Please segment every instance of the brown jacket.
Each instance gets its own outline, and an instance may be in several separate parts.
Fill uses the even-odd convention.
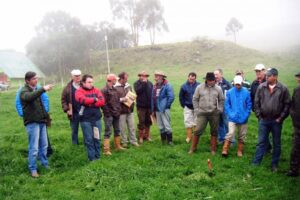
[[[119,117],[121,112],[121,108],[120,97],[115,87],[110,88],[106,85],[101,91],[105,99],[105,105],[102,107],[103,113],[105,117],[111,117],[109,116]]]
[[[129,83],[124,84],[126,85],[121,85],[118,81],[114,86],[117,90],[120,97],[121,98],[125,97],[126,95],[129,91],[133,91]],[[129,107],[128,107],[122,103],[121,104],[121,114],[128,114],[133,112],[134,107],[134,103]]]
[[[73,83],[72,79],[65,87],[62,92],[61,99],[62,108],[65,113],[68,113],[66,112],[70,110],[72,111],[72,115],[73,115],[72,104],[73,103],[72,100],[72,81]],[[68,117],[71,121],[72,117],[72,116],[68,116]]]

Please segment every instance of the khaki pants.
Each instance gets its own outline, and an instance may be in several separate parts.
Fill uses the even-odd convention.
[[[126,126],[128,129],[129,139],[131,144],[136,143],[137,143],[136,134],[135,136],[134,120],[134,116],[133,111],[132,113],[126,114],[122,114],[120,115],[120,119],[119,124],[120,124],[121,142],[123,144],[127,144],[128,142],[126,131]]]
[[[212,137],[213,136],[217,136],[217,134],[219,122],[220,115],[218,114],[216,115],[198,115],[197,117],[197,121],[195,131],[195,135],[201,136],[205,130],[207,123],[209,123],[211,132]]]
[[[229,130],[225,137],[225,140],[229,140],[229,141],[233,142],[235,137],[236,127],[238,130],[238,140],[244,143],[246,137],[247,131],[247,124],[237,124],[233,122],[230,122],[229,120],[228,127]]]
[[[197,117],[194,112],[194,110],[190,109],[189,108],[185,106],[184,109],[184,120],[185,128],[191,128],[197,125],[196,124]]]

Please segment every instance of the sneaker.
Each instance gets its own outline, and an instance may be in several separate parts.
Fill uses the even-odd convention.
[[[128,148],[128,144],[127,143],[123,143],[122,146],[124,148]]]
[[[140,145],[139,144],[135,142],[135,143],[130,144],[135,147],[139,147]]]
[[[274,173],[278,172],[278,167],[276,166],[272,166],[271,172],[272,171]]]
[[[38,178],[39,176],[39,174],[35,171],[36,172],[31,172],[31,176],[34,178]]]

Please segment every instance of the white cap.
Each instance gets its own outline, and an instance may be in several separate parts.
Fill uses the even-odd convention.
[[[234,79],[234,84],[240,84],[241,85],[243,81],[243,80],[242,76],[238,75],[239,76],[235,76]]]
[[[81,71],[77,69],[75,69],[71,71],[71,75],[74,76],[76,76],[81,75]]]
[[[265,66],[262,64],[258,64],[256,65],[254,70],[256,71],[260,71],[265,70]]]

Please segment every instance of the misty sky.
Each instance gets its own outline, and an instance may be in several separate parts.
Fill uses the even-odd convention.
[[[239,44],[263,50],[270,49],[278,49],[287,46],[300,44],[300,1],[296,0],[161,0],[165,10],[165,18],[171,32],[158,34],[157,39],[157,43],[162,43],[191,40],[194,36],[207,36],[212,39],[219,39],[232,40],[232,37],[226,36],[225,27],[231,17],[236,17],[243,24],[244,28],[239,34],[237,39]],[[78,17],[83,24],[91,24],[95,22],[105,21],[112,21],[112,17],[108,0],[28,0],[24,1],[10,0],[1,2],[0,13],[0,23],[1,27],[0,36],[0,49],[14,49],[20,51],[25,52],[25,46],[35,34],[35,28],[41,21],[46,12],[53,11],[62,10],[74,17]],[[141,39],[141,44],[150,44],[148,34],[144,33]]]

